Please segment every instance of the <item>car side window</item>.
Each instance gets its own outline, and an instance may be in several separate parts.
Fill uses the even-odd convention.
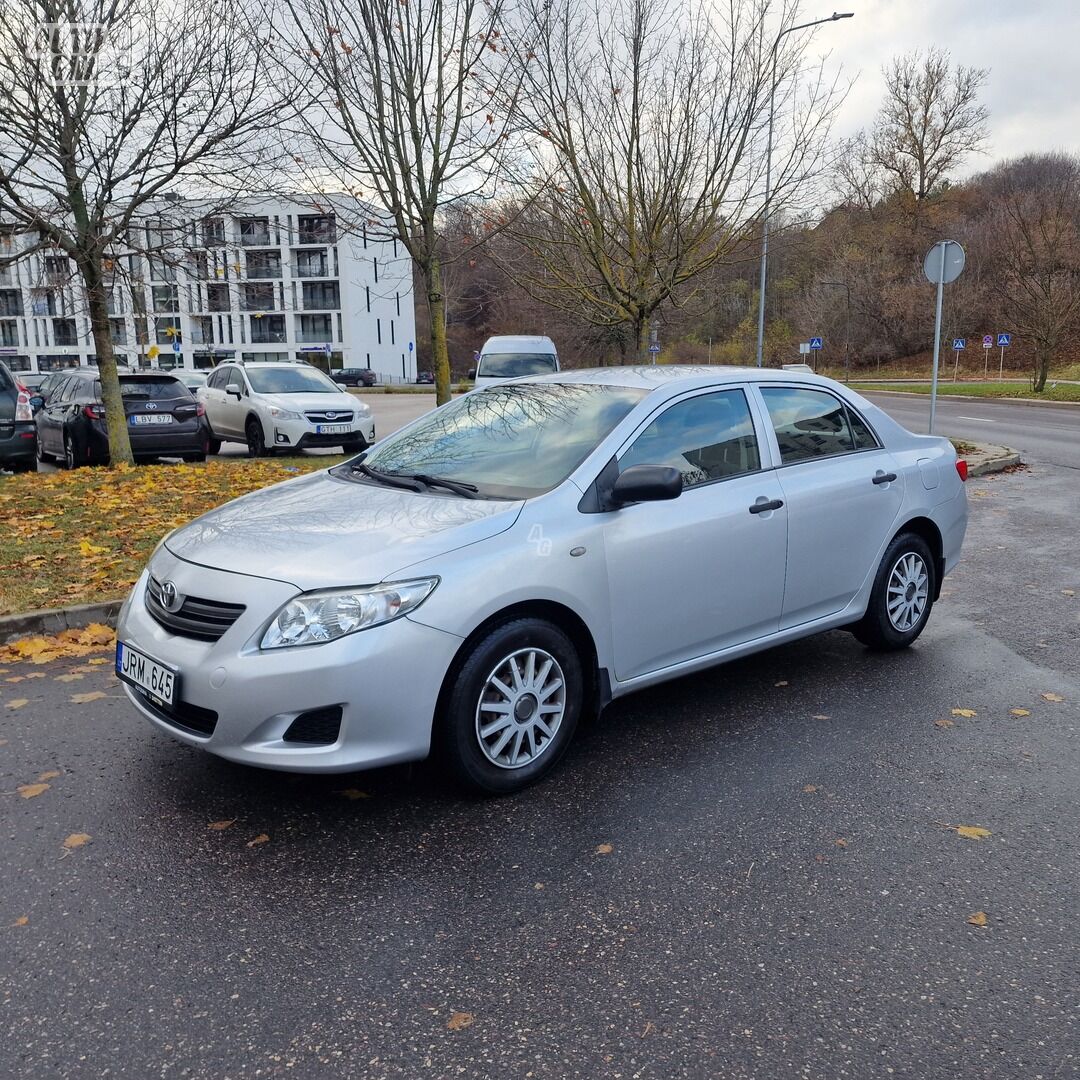
[[[209,388],[218,389],[223,385],[221,381],[222,372],[220,369],[212,372],[207,378],[206,384]]]
[[[76,380],[72,376],[59,380],[50,394],[49,404],[61,404],[70,400],[70,393],[73,388],[72,385]]]
[[[875,435],[860,415],[849,406],[846,411],[853,436],[856,450],[876,449],[880,445]]]
[[[775,431],[782,463],[789,464],[820,457],[849,453],[856,449],[856,444],[844,405],[833,395],[816,389],[787,387],[760,387]]]
[[[667,465],[680,469],[685,488],[757,470],[760,466],[759,449],[747,400],[743,390],[725,390],[698,396],[675,403],[653,421],[636,439],[620,460],[620,471],[639,464]]]

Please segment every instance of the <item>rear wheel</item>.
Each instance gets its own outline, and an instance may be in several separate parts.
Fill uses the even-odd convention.
[[[474,790],[489,794],[508,794],[524,788],[549,772],[565,752],[578,722],[584,697],[582,663],[572,642],[560,628],[544,620],[524,617],[495,628],[478,643],[456,674],[436,733],[445,760],[460,782]]]
[[[216,455],[220,452],[222,443],[219,439],[212,437],[208,439],[206,453],[212,455]]]
[[[936,589],[936,565],[929,547],[920,535],[904,532],[891,542],[878,568],[866,614],[851,630],[857,639],[869,648],[878,651],[890,651],[908,647],[918,638],[928,621]]]
[[[79,465],[77,450],[73,437],[69,432],[65,432],[63,441],[64,445],[64,467],[70,470],[77,468]]]
[[[248,421],[245,428],[246,437],[249,457],[255,458],[268,455],[262,425],[256,418],[252,417]]]

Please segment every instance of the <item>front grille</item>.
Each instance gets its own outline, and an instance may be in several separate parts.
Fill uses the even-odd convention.
[[[309,711],[301,714],[295,718],[283,736],[283,741],[312,744],[332,744],[338,740],[342,715],[342,706],[333,706]]]
[[[244,605],[228,604],[212,600],[189,596],[185,597],[180,608],[174,612],[167,611],[161,601],[161,583],[151,577],[147,581],[145,600],[147,610],[159,624],[178,635],[203,640],[218,640],[246,609]]]
[[[176,702],[171,705],[155,702],[146,694],[134,688],[139,693],[145,707],[165,722],[184,731],[203,737],[212,736],[219,716],[215,711],[181,701]]]
[[[312,423],[318,424],[325,423],[352,423],[354,417],[354,413],[335,410],[321,411],[306,411],[305,416]]]

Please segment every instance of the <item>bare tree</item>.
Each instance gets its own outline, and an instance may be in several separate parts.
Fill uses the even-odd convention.
[[[910,194],[918,203],[934,192],[949,173],[968,156],[981,150],[988,136],[988,109],[977,101],[988,74],[987,70],[960,65],[952,66],[949,52],[932,46],[924,56],[919,50],[896,58],[884,68],[887,95],[875,122],[869,142],[869,162],[886,173],[895,189]]]
[[[534,43],[517,55],[527,90],[520,98],[521,119],[540,144],[532,210],[511,228],[524,254],[512,271],[533,294],[556,307],[578,312],[599,328],[629,324],[638,355],[644,356],[651,317],[664,304],[686,302],[696,276],[732,252],[759,228],[763,200],[764,130],[772,71],[769,54],[775,31],[796,17],[794,2],[774,14],[769,0],[733,0],[715,7],[700,0],[527,0]],[[778,151],[774,159],[774,207],[781,209],[816,166],[831,118],[843,94],[819,72],[807,82],[794,78],[802,63],[801,46],[792,45],[777,58]]]
[[[108,295],[115,262],[146,245],[140,234],[161,224],[160,198],[183,183],[189,191],[246,187],[252,168],[266,164],[265,130],[279,108],[266,94],[269,44],[258,36],[240,0],[7,0],[0,8],[0,219],[35,238],[29,251],[58,251],[72,260],[84,294],[100,371],[112,462],[132,461],[109,324]]]
[[[517,87],[507,65],[502,0],[286,0],[296,40],[294,50],[303,83],[314,93],[304,110],[305,133],[314,159],[304,164],[345,180],[350,194],[373,201],[388,216],[391,232],[408,250],[425,288],[438,403],[449,400],[450,375],[446,337],[444,263],[463,254],[441,244],[440,217],[448,208],[493,196],[500,177],[500,165],[512,140],[508,120]]]
[[[988,254],[994,272],[991,277],[999,302],[1018,333],[1033,346],[1035,362],[1033,388],[1038,393],[1044,389],[1050,367],[1066,337],[1080,326],[1080,158],[1057,153],[1029,156],[1002,165],[983,179],[991,197],[981,235],[995,238]]]

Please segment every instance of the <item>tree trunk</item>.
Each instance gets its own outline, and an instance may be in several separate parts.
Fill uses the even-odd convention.
[[[1036,345],[1035,352],[1035,371],[1033,381],[1033,391],[1040,394],[1045,388],[1049,370],[1051,355],[1050,349],[1042,345]]]
[[[445,297],[442,290],[441,268],[438,258],[433,258],[425,270],[424,276],[427,292],[433,367],[435,382],[437,405],[446,404],[450,399],[450,371],[445,321],[446,309]]]
[[[651,363],[651,355],[648,350],[649,346],[649,321],[647,315],[639,312],[635,317],[633,322],[634,332],[634,338],[637,350],[638,362],[644,365]]]
[[[79,269],[85,288],[105,411],[111,464],[134,464],[130,443],[126,416],[120,389],[112,340],[101,261],[95,254],[79,261]]]

